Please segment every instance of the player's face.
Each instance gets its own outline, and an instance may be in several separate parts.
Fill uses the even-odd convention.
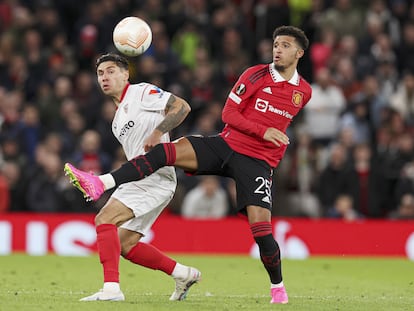
[[[289,68],[296,67],[298,60],[302,57],[304,52],[302,48],[298,45],[294,37],[283,35],[276,37],[273,43],[273,62],[277,70],[282,72]]]
[[[128,80],[129,75],[128,71],[116,65],[116,63],[112,61],[108,61],[102,63],[98,66],[97,71],[98,82],[104,94],[109,96],[114,97],[119,99],[123,91]]]

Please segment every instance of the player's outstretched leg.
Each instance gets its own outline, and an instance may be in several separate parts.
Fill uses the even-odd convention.
[[[72,165],[70,163],[66,163],[64,166],[65,175],[68,175],[71,183],[83,193],[84,197],[87,201],[98,200],[105,191],[104,186],[102,182],[99,177],[87,172],[82,171],[77,169]]]
[[[200,281],[201,281],[201,272],[195,268],[191,267],[188,267],[188,272],[186,277],[182,278],[174,278],[175,282],[176,282],[176,286],[175,290],[169,299],[169,300],[174,301],[180,301],[185,299],[190,288],[193,285]]]

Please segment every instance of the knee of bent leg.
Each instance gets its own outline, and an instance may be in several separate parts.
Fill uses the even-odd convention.
[[[113,224],[119,227],[123,223],[129,219],[133,217],[132,211],[125,206],[119,202],[113,200],[109,200],[105,205],[98,213],[95,218],[95,225],[97,226],[103,224]]]
[[[140,233],[134,232],[133,231],[125,230],[121,228],[118,233],[120,238],[121,248],[121,255],[124,257],[130,252],[133,247],[135,247],[140,240],[142,236]]]
[[[113,217],[110,216],[110,213],[108,213],[104,210],[106,209],[101,209],[101,210],[95,217],[94,221],[96,226],[103,224],[115,224],[113,221]]]
[[[251,224],[259,222],[270,222],[271,220],[271,214],[270,210],[267,209],[259,206],[255,206],[251,205],[247,207],[247,214],[249,223]]]

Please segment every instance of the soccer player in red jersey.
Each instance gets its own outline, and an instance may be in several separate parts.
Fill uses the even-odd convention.
[[[206,137],[188,136],[171,143],[159,143],[162,135],[173,128],[167,124],[152,133],[145,141],[146,154],[126,162],[121,168],[105,175],[97,176],[73,168],[72,174],[76,179],[75,185],[90,199],[96,200],[101,196],[102,192],[123,183],[143,179],[164,166],[174,166],[180,168],[193,175],[217,175],[230,177],[235,180],[237,192],[237,211],[246,214],[253,237],[258,245],[262,262],[269,275],[271,284],[271,303],[288,303],[288,298],[282,278],[280,249],[272,234],[271,217],[272,202],[271,187],[273,172],[285,153],[289,140],[285,132],[292,120],[311,98],[311,86],[297,73],[297,64],[310,43],[303,31],[293,26],[282,26],[275,29],[273,36],[273,63],[257,65],[247,69],[240,77],[232,89],[226,101],[222,114],[225,127],[219,135]]]

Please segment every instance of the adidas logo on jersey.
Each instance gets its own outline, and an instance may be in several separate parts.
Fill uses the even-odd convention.
[[[269,87],[265,87],[265,89],[264,87],[262,91],[269,94],[272,94],[271,88]]]

